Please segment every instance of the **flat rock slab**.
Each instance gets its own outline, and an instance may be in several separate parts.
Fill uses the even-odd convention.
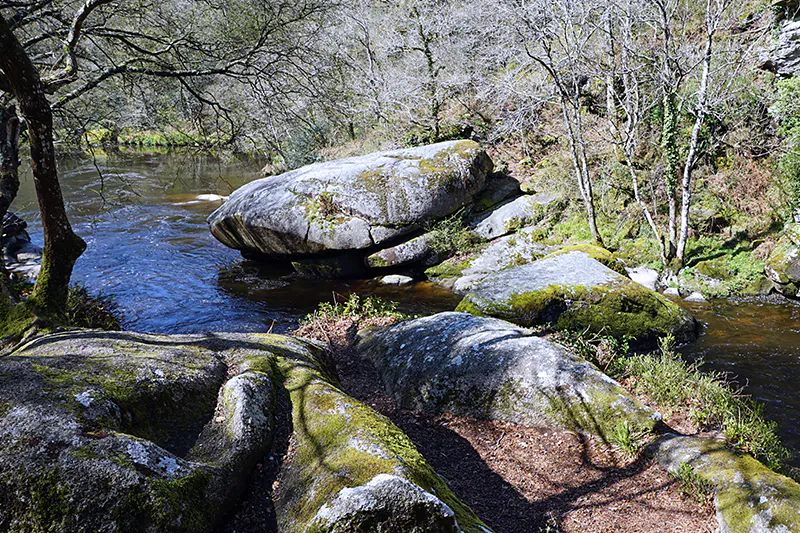
[[[476,287],[484,279],[488,276],[506,269],[532,262],[545,256],[552,252],[554,248],[535,241],[532,236],[538,229],[534,228],[524,228],[514,234],[495,239],[481,250],[464,257],[451,258],[446,261],[426,270],[426,275],[434,282],[459,294],[464,294]]]
[[[688,464],[698,476],[714,485],[716,514],[722,533],[787,533],[800,531],[800,484],[789,478],[776,473],[749,456],[741,456],[728,449],[722,441],[710,437],[666,435],[651,446],[651,451],[662,466],[673,473],[678,473],[682,465]]]
[[[386,391],[404,408],[439,413],[446,412],[540,426],[564,428],[607,438],[625,421],[636,430],[652,430],[661,416],[642,405],[616,382],[562,346],[503,320],[450,312],[404,322],[386,329],[361,332],[358,353],[373,364],[381,376]]]
[[[278,176],[257,180],[235,191],[226,203],[213,213],[208,220],[212,234],[227,246],[263,256],[283,259],[332,251],[362,250],[380,245],[420,228],[426,223],[449,215],[471,202],[482,188],[493,167],[492,162],[478,144],[472,141],[451,141],[422,147],[386,152],[310,165]]]
[[[487,277],[462,300],[457,309],[481,316],[495,316],[524,326],[549,325],[560,329],[589,330],[621,338],[626,337],[640,344],[653,344],[660,336],[673,335],[680,343],[696,337],[696,323],[693,317],[674,303],[605,266],[581,250],[556,255],[528,264],[508,269]]]

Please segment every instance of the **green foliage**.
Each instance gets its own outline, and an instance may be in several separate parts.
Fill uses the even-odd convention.
[[[479,242],[479,238],[466,228],[464,210],[463,210],[427,226],[426,229],[429,234],[428,244],[433,251],[441,255],[447,255],[455,253],[465,253],[473,250]]]
[[[644,431],[632,429],[628,420],[624,420],[618,423],[610,439],[611,443],[618,447],[629,456],[634,457],[638,456],[643,448],[644,439],[648,433]]]
[[[728,382],[723,374],[701,371],[699,363],[686,363],[673,349],[674,339],[668,336],[661,339],[659,352],[651,354],[639,354],[624,360],[623,374],[631,379],[634,390],[647,396],[665,409],[688,410],[690,419],[698,424],[703,430],[720,429],[729,441],[739,452],[751,454],[775,470],[781,469],[791,454],[781,443],[777,433],[777,423],[763,419],[763,407],[751,398],[744,396]]]
[[[682,463],[678,471],[671,474],[679,484],[679,488],[681,492],[701,505],[708,506],[712,503],[714,491],[714,485],[697,474],[692,466],[687,463]]]
[[[71,327],[110,330],[121,330],[121,321],[119,307],[111,297],[100,295],[92,296],[84,286],[73,286],[69,289],[66,314],[67,324]]]
[[[409,318],[405,314],[397,311],[397,303],[384,300],[378,297],[370,296],[363,297],[354,293],[349,295],[347,299],[342,302],[334,301],[333,303],[325,302],[319,304],[318,309],[304,318],[301,324],[308,324],[320,320],[327,320],[348,317],[355,319],[381,318],[402,319]]]
[[[712,236],[704,236],[688,242],[687,249],[687,262],[689,266],[681,271],[681,277],[688,282],[689,287],[700,291],[707,297],[714,298],[757,295],[762,289],[766,278],[764,272],[764,261],[754,255],[751,242],[745,240],[740,242],[728,241]],[[708,278],[720,281],[711,283]]]
[[[779,124],[779,133],[784,139],[784,153],[778,159],[778,171],[786,186],[788,195],[793,208],[800,208],[800,79],[793,77],[777,82],[778,96],[769,111]]]

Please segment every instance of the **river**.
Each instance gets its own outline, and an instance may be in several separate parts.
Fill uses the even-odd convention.
[[[90,159],[63,161],[60,166],[65,199],[74,228],[89,246],[76,265],[72,280],[96,292],[112,295],[123,311],[126,329],[159,333],[191,333],[211,331],[289,331],[321,302],[352,292],[377,295],[398,302],[401,311],[424,314],[453,309],[460,298],[427,282],[403,288],[382,286],[373,281],[316,281],[295,279],[289,272],[243,260],[238,253],[223,246],[210,235],[205,219],[220,203],[196,200],[199,194],[226,194],[259,176],[253,163],[219,160],[211,157],[130,152]],[[800,450],[800,307],[793,305],[739,304],[723,301],[691,306],[705,326],[701,340],[681,349],[687,358],[704,360],[706,367],[736,377],[746,392],[765,403],[767,417],[780,422],[782,438],[795,450]],[[23,173],[23,186],[12,210],[27,220],[34,242],[41,244],[41,230],[30,171]]]

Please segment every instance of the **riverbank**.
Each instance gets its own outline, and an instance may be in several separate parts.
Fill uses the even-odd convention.
[[[710,499],[692,493],[649,456],[630,454],[595,439],[552,428],[540,428],[505,422],[450,415],[435,416],[419,411],[400,409],[395,401],[384,392],[376,369],[354,354],[355,332],[361,327],[384,326],[394,320],[374,317],[363,321],[349,317],[341,317],[333,321],[322,319],[306,323],[292,334],[317,339],[329,345],[344,390],[390,419],[407,434],[435,469],[479,516],[498,532],[508,533],[553,532],[571,533],[616,531],[620,532],[671,531],[714,532],[718,529]]]

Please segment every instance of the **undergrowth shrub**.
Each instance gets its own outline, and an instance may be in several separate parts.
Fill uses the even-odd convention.
[[[300,323],[299,327],[290,333],[294,335],[315,339],[325,343],[333,350],[343,350],[349,348],[354,341],[358,329],[365,327],[387,326],[411,317],[397,310],[398,303],[384,300],[378,297],[370,296],[363,297],[357,294],[350,294],[347,298],[340,301],[334,293],[334,301],[319,304],[318,309],[306,316]]]
[[[789,473],[786,463],[791,455],[778,436],[778,423],[764,419],[762,404],[745,395],[723,373],[702,371],[700,363],[685,362],[674,349],[674,339],[671,335],[661,339],[658,352],[643,354],[629,354],[628,341],[606,336],[564,332],[558,332],[551,337],[570,348],[578,355],[589,361],[614,378],[623,380],[634,393],[652,401],[661,409],[684,413],[699,431],[719,430],[738,452],[750,454],[774,470]],[[632,450],[636,443],[635,436],[621,426],[614,437],[615,443],[625,451]]]
[[[741,389],[737,388],[721,373],[701,371],[700,363],[687,363],[674,350],[674,338],[668,337],[661,340],[660,352],[649,354],[637,354],[623,360],[625,364],[622,374],[629,378],[635,392],[643,394],[664,408],[687,411],[690,420],[701,430],[720,430],[732,446],[742,453],[749,453],[775,470],[781,470],[790,456],[788,449],[782,444],[777,434],[777,423],[763,419],[763,406],[751,398],[742,394]]]
[[[448,217],[427,226],[426,229],[429,235],[429,239],[428,244],[433,251],[441,255],[446,255],[470,252],[476,247],[480,240],[476,235],[468,230],[466,226],[464,209]]]
[[[104,295],[91,295],[84,286],[73,286],[69,288],[66,313],[67,324],[71,327],[110,330],[120,330],[122,324],[119,307],[112,298]]]

